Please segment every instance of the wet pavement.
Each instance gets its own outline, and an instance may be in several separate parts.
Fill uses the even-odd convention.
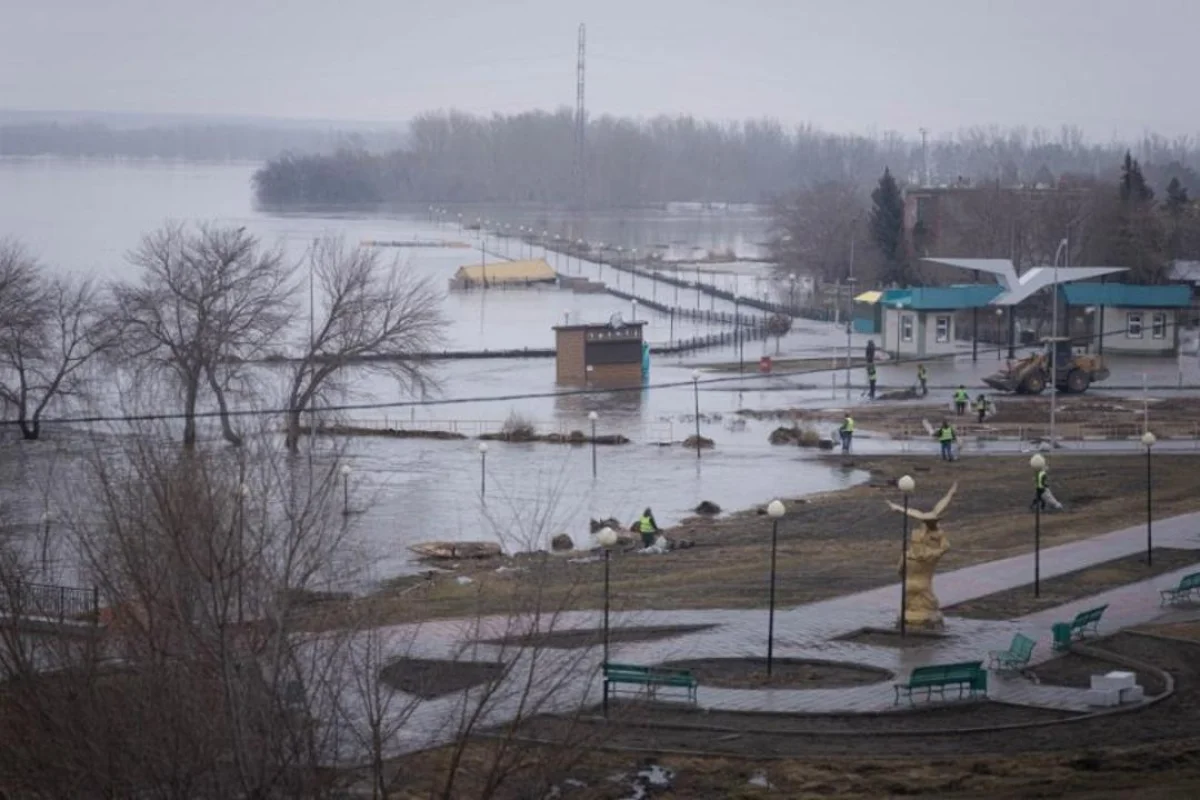
[[[1005,649],[1017,631],[1037,640],[1032,664],[1052,658],[1050,626],[1100,604],[1109,606],[1100,626],[1101,635],[1160,618],[1159,589],[1196,570],[1193,566],[1015,619],[1001,622],[948,617],[944,639],[931,640],[927,646],[897,649],[834,640],[863,627],[892,627],[899,604],[899,584],[776,612],[775,655],[780,658],[805,658],[866,664],[888,670],[902,681],[915,665],[986,659],[989,651]],[[598,670],[602,658],[599,647],[576,651],[523,651],[473,642],[507,633],[536,620],[488,618],[480,620],[443,621],[385,628],[391,656],[511,661],[514,665],[507,688],[486,708],[484,724],[498,724],[516,716],[523,694],[524,714],[568,710],[599,701]],[[637,611],[614,618],[613,627],[652,625],[714,625],[711,629],[653,642],[613,643],[611,659],[647,665],[685,658],[765,657],[768,616],[767,610]],[[894,707],[893,681],[842,689],[722,689],[700,686],[699,705],[708,709],[805,713],[882,711]],[[936,577],[934,586],[943,607],[1032,582],[1033,553],[965,568]],[[1048,578],[1144,550],[1145,526],[1135,526],[1041,551],[1042,577]],[[988,695],[1003,702],[1082,712],[1090,711],[1082,689],[1036,685],[1023,678],[992,673]],[[455,729],[445,727],[472,692],[416,706],[394,746],[397,753],[449,741]],[[1200,550],[1200,512],[1154,522],[1156,546]],[[598,612],[569,612],[554,619],[553,630],[596,629],[602,622]],[[554,687],[523,692],[529,674],[539,674]],[[967,535],[950,529],[947,536]]]

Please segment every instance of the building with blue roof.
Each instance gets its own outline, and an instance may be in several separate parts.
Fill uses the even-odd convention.
[[[955,353],[958,349],[958,311],[971,311],[971,318],[966,322],[972,326],[961,339],[977,340],[979,309],[987,309],[990,314],[992,301],[1005,290],[999,284],[966,284],[940,287],[917,287],[884,291],[878,301],[882,309],[880,328],[882,349],[900,357],[929,357]]]
[[[1188,321],[1192,299],[1192,288],[1186,285],[1143,285],[1086,282],[1065,285],[1061,288],[1068,311],[1071,338],[1094,342],[1097,352],[1131,353],[1145,355],[1170,355],[1176,353],[1179,343],[1179,327]]]

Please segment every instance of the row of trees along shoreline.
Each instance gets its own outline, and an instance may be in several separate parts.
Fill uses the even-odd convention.
[[[454,111],[425,113],[412,120],[406,145],[383,153],[349,146],[333,154],[285,153],[267,163],[254,176],[254,190],[260,205],[290,207],[422,203],[544,204],[595,209],[648,206],[675,201],[714,202],[766,202],[799,188],[835,181],[865,189],[888,167],[900,180],[917,179],[931,169],[942,183],[960,176],[976,181],[999,181],[1002,185],[1033,184],[1044,171],[1105,179],[1131,145],[1146,168],[1151,184],[1159,187],[1157,172],[1165,169],[1177,173],[1190,193],[1200,192],[1200,181],[1193,169],[1200,167],[1200,152],[1190,137],[1169,139],[1149,133],[1136,143],[1090,143],[1078,128],[1064,127],[1056,135],[1041,129],[972,128],[922,144],[894,133],[867,135],[829,133],[810,126],[789,127],[769,118],[722,124],[686,116],[662,116],[646,119],[603,116],[588,120],[582,177],[577,172],[574,112],[562,109],[485,117]]]

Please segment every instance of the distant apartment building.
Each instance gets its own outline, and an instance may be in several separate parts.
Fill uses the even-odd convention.
[[[994,182],[976,183],[960,178],[954,184],[934,186],[909,186],[904,191],[903,226],[910,257],[1009,257],[1013,255],[1009,241],[1014,220],[1036,218],[1040,206],[1075,194],[1086,194],[1087,190],[1050,182],[1031,185],[1002,186]]]

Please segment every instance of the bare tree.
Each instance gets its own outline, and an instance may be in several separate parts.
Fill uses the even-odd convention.
[[[309,597],[354,576],[342,572],[349,532],[337,502],[338,451],[301,463],[283,458],[273,437],[255,436],[238,450],[174,449],[157,426],[144,426],[117,448],[98,448],[85,465],[85,488],[62,500],[69,530],[106,602],[105,624],[76,645],[61,635],[48,638],[54,658],[30,651],[30,637],[10,636],[0,623],[0,666],[11,676],[25,677],[16,691],[0,694],[0,778],[7,788],[40,796],[323,797],[320,765],[328,763],[330,727],[325,724],[333,675],[341,676],[345,636],[323,636],[323,647],[311,647],[297,625],[296,609]],[[0,559],[0,586],[6,595],[21,595],[19,559]]]
[[[275,344],[292,317],[292,271],[278,250],[264,251],[257,240],[243,229],[201,225],[193,230],[171,223],[145,237],[128,259],[143,270],[138,283],[118,285],[115,290],[126,353],[136,369],[171,375],[183,394],[184,446],[196,444],[196,415],[201,392],[207,387],[219,409],[223,435],[231,443],[240,444],[243,438],[233,429],[226,397],[236,383],[249,379],[240,366],[266,354]]]
[[[0,398],[13,410],[24,440],[39,439],[43,413],[58,400],[82,395],[86,388],[86,368],[99,354],[113,347],[117,337],[107,307],[91,282],[45,276],[38,261],[14,240],[0,241]]]
[[[850,183],[828,182],[795,192],[776,202],[772,209],[772,249],[779,273],[787,275],[796,272],[809,274],[819,281],[829,282],[842,281],[850,276],[852,250],[855,258],[854,275],[861,281],[873,272],[872,248],[868,245],[865,226],[866,212],[865,196]]]
[[[425,279],[415,278],[394,262],[384,266],[374,250],[355,247],[347,248],[340,238],[328,238],[315,242],[310,254],[314,282],[319,286],[319,299],[315,299],[309,334],[288,385],[286,442],[289,449],[297,450],[303,414],[330,395],[345,388],[342,378],[348,366],[393,376],[405,389],[422,388],[431,381],[428,363],[417,356],[439,342],[444,324],[439,308],[439,296]]]

